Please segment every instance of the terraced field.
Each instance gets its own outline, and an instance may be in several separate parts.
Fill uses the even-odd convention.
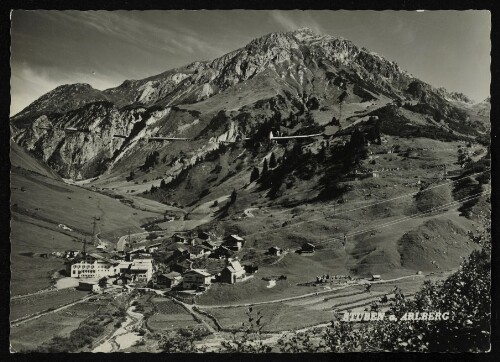
[[[88,292],[81,291],[74,289],[65,289],[54,292],[46,293],[34,295],[28,297],[11,300],[10,305],[10,320],[13,321],[20,318],[26,317],[30,315],[49,310],[54,309],[63,305],[79,300],[88,295]]]
[[[185,328],[195,326],[199,324],[182,306],[176,304],[169,299],[157,298],[152,298],[151,301],[154,305],[157,311],[157,312],[147,319],[147,324],[148,328],[159,331],[166,330],[172,330],[180,328]]]
[[[50,313],[33,320],[17,325],[11,327],[10,336],[10,342],[15,351],[29,350],[39,346],[44,343],[49,341],[56,336],[64,337],[69,335],[71,331],[77,328],[83,320],[93,313],[101,306],[105,306],[106,302],[93,302],[89,301],[74,305],[58,312]],[[73,295],[72,293],[66,293],[66,297]],[[38,309],[38,305],[30,304],[31,307],[36,306]],[[61,294],[57,296],[65,299]],[[47,306],[47,303],[40,304]],[[50,299],[54,301],[55,297]]]

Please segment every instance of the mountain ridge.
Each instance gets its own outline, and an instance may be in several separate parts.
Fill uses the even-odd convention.
[[[216,85],[222,89],[249,78],[255,69],[251,62],[247,62],[244,69],[240,68],[242,61],[241,56],[245,53],[257,52],[262,49],[266,52],[266,46],[276,49],[283,47],[284,52],[278,52],[274,55],[283,59],[287,59],[287,53],[294,49],[299,49],[299,43],[307,42],[322,46],[334,43],[335,52],[339,53],[338,61],[345,62],[348,57],[348,53],[352,52],[356,55],[360,52],[360,48],[350,41],[346,39],[329,35],[320,35],[307,28],[303,28],[294,31],[271,33],[255,39],[243,47],[235,50],[210,61],[195,61],[185,66],[176,68],[148,77],[138,80],[125,80],[121,85],[100,91],[87,84],[73,84],[60,86],[44,95],[17,114],[11,118],[16,119],[25,116],[30,107],[46,97],[63,89],[83,86],[94,93],[99,94],[98,100],[105,100],[116,102],[118,106],[130,105],[135,102],[145,105],[151,105],[160,99],[186,78],[192,78],[192,75],[205,71],[207,74],[202,74],[194,81],[209,81],[202,84],[208,84],[201,93],[207,95],[213,91],[210,81],[215,80]],[[234,66],[231,73],[235,73],[241,77],[236,83],[234,79],[224,79],[225,74],[214,74],[214,69],[222,68],[226,74],[229,66]],[[394,70],[399,71],[399,67],[395,62],[389,61],[378,55],[374,55],[366,50],[361,50],[365,53],[362,57],[372,57],[378,60],[382,60],[386,67],[390,64],[394,66]],[[133,97],[128,96],[126,104],[120,103],[116,95],[124,96],[131,87],[135,93]],[[269,65],[268,59],[262,59],[266,61],[260,64],[261,69]],[[157,96],[153,98],[154,102],[147,96],[156,91]]]
[[[468,132],[478,116],[485,128],[486,111],[472,112],[467,98],[459,94],[436,88],[414,77],[400,68],[398,64],[342,38],[318,34],[306,28],[293,31],[273,33],[254,39],[244,46],[210,61],[198,61],[139,80],[127,80],[117,87],[99,91],[86,84],[63,85],[42,96],[11,119],[15,129],[14,139],[67,178],[94,177],[106,172],[128,153],[141,147],[140,140],[157,134],[185,137],[187,132],[197,139],[228,139],[224,134],[230,129],[229,120],[237,125],[238,131],[231,131],[231,135],[256,133],[265,120],[272,118],[282,119],[292,113],[302,116],[320,108],[327,113],[318,117],[339,118],[353,116],[354,108],[364,107],[369,109],[395,103],[432,120],[432,127],[451,127],[448,132],[457,132],[462,128]],[[62,129],[68,127],[86,129],[87,133],[66,135]],[[220,112],[226,113],[237,112],[223,121],[217,118]],[[125,135],[125,140],[112,139],[114,134]],[[200,152],[199,157],[213,147],[209,145]]]

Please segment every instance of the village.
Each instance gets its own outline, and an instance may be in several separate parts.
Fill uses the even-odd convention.
[[[146,244],[132,248],[130,240],[111,251],[106,250],[105,244],[101,243],[96,246],[96,251],[86,253],[86,243],[82,250],[69,250],[59,255],[65,259],[65,277],[78,280],[78,289],[98,293],[109,287],[122,286],[127,289],[131,288],[163,290],[172,290],[187,294],[195,295],[207,291],[213,283],[235,284],[254,277],[259,268],[251,259],[243,265],[238,256],[245,244],[245,239],[235,234],[229,234],[222,238],[212,233],[201,231],[197,233],[175,233],[169,241],[158,242],[138,241],[134,244]],[[283,257],[288,251],[272,245],[265,254],[270,257]],[[296,254],[312,254],[315,250],[315,245],[305,242]],[[264,280],[275,280],[272,276]],[[276,278],[286,278],[285,275]]]

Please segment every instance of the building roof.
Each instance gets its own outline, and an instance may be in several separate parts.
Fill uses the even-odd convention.
[[[231,254],[233,253],[230,249],[225,246],[220,246],[214,251],[217,253]]]
[[[115,265],[120,268],[127,268],[132,265],[132,262],[118,261]]]
[[[151,259],[134,259],[132,262],[132,267],[152,267],[153,263],[153,260]]]
[[[230,237],[238,241],[244,241],[244,239],[239,236],[235,234],[231,234]]]
[[[130,270],[132,272],[146,272],[151,269],[144,266],[132,266]]]
[[[162,245],[162,243],[155,243],[153,244],[151,244],[144,247],[148,248],[155,247],[159,246],[158,247]]]
[[[211,274],[204,270],[200,269],[191,269],[193,270],[186,271],[186,273],[184,274],[193,273],[198,274],[206,277],[211,276]]]
[[[280,248],[276,246],[273,246],[269,248],[269,250],[273,249],[274,250],[282,250]]]
[[[179,234],[177,233],[175,234],[171,237],[182,238],[184,239],[188,237],[185,235]]]
[[[170,279],[179,278],[181,277],[181,274],[177,272],[171,272],[169,273],[165,273],[159,274],[162,276]]]
[[[96,253],[89,253],[86,255],[88,255],[97,259],[104,259],[107,258],[103,255]]]
[[[71,262],[73,263],[77,263],[88,258],[93,259],[95,261],[110,262],[107,257],[104,256],[96,253],[88,253],[86,254],[80,253],[74,258],[73,258]]]
[[[141,247],[130,250],[125,253],[130,254],[141,252],[146,252],[145,248],[147,247],[143,246]]]
[[[230,261],[228,265],[226,267],[229,271],[233,273],[237,273],[243,271],[244,269],[241,265],[239,261]]]
[[[192,261],[188,260],[184,260],[175,264],[176,265],[183,267],[190,268],[192,264]]]
[[[303,244],[303,248],[305,246],[315,248],[315,245],[311,243],[307,242]]]

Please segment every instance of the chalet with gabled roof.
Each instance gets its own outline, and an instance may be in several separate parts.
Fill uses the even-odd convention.
[[[204,256],[206,252],[206,249],[200,245],[196,245],[198,246],[193,246],[188,249],[188,258],[192,260],[192,259],[196,259],[200,258]]]
[[[277,256],[281,255],[282,251],[282,249],[276,246],[275,246],[268,248],[268,254],[270,255]]]
[[[304,253],[314,253],[315,249],[315,245],[311,243],[307,242],[302,245],[301,252]]]
[[[158,287],[171,288],[181,283],[182,279],[182,275],[180,273],[176,272],[171,272],[169,273],[161,273],[156,276],[156,284]]]
[[[188,238],[186,235],[184,235],[176,233],[172,237],[173,242],[180,243],[186,243]]]
[[[171,267],[171,271],[174,271],[183,274],[189,270],[191,269],[192,265],[193,262],[189,260],[185,260],[175,264]]]
[[[221,272],[221,282],[225,283],[234,284],[238,282],[243,280],[245,276],[245,269],[241,265],[239,261],[235,260],[231,260],[225,268]]]
[[[189,251],[187,248],[181,247],[179,247],[175,249],[173,253],[174,257],[179,258],[188,258],[189,256]]]
[[[201,287],[207,287],[211,285],[212,275],[206,271],[201,269],[193,269],[188,271],[183,274],[183,285],[182,283],[183,288],[188,290],[197,289]]]
[[[225,246],[221,245],[216,250],[212,252],[210,256],[214,258],[221,259],[227,258],[231,256],[234,253],[230,249]]]
[[[235,251],[239,251],[244,245],[245,244],[245,240],[239,236],[235,234],[234,234],[227,236],[224,240],[224,245],[228,248]]]

